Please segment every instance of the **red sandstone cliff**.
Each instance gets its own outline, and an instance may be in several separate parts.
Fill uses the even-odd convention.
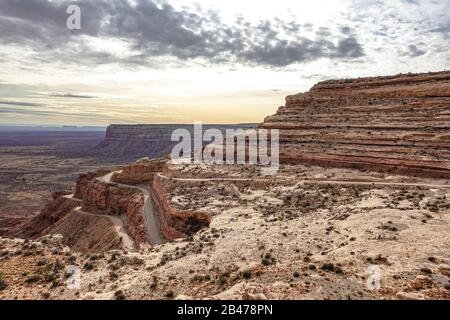
[[[168,184],[162,179],[157,176],[157,173],[163,172],[167,173],[167,160],[163,159],[152,159],[145,158],[134,163],[124,167],[120,172],[114,174],[113,179],[114,182],[134,185],[147,185],[150,191],[151,197],[160,220],[161,232],[165,239],[170,240],[181,238],[191,235],[210,224],[211,220],[209,215],[205,213],[182,211],[176,209],[172,207],[168,198]]]
[[[32,218],[16,228],[7,233],[6,236],[24,238],[32,238],[32,239],[40,237],[46,234],[48,230],[48,228],[68,214],[71,210],[80,205],[79,201],[75,199],[63,197],[68,193],[55,193],[52,200],[44,207],[38,215]]]
[[[154,176],[151,192],[155,207],[159,215],[161,226],[161,230],[164,237],[169,240],[186,237],[194,234],[200,230],[210,225],[211,221],[211,217],[206,213],[200,212],[182,211],[175,208],[170,204],[170,200],[168,197],[168,181],[156,175]]]
[[[101,182],[97,178],[106,174],[106,171],[99,171],[80,175],[77,181],[76,190],[73,196],[63,193],[54,194],[53,199],[38,215],[6,234],[6,236],[34,239],[47,234],[63,234],[63,243],[78,251],[87,252],[94,252],[120,248],[122,244],[120,235],[116,232],[115,227],[108,215],[120,217],[128,235],[138,245],[148,241],[142,213],[143,195],[133,189],[123,188],[113,184],[106,184]],[[84,214],[73,209],[81,207],[82,211],[90,214]]]
[[[147,158],[143,158],[129,165],[123,167],[123,169],[119,172],[114,173],[112,180],[117,183],[132,185],[147,184],[152,183],[154,174],[158,172],[163,172],[167,166],[167,163],[165,159],[155,159],[151,160]]]
[[[106,217],[87,215],[74,210],[71,211],[61,219],[46,230],[46,233],[51,234],[61,234],[63,237],[63,243],[74,251],[86,253],[96,253],[122,248],[122,238],[116,231],[113,223]]]
[[[165,239],[170,240],[189,236],[210,224],[211,220],[208,214],[197,212],[180,211],[172,207],[168,198],[168,185],[157,177],[157,173],[166,171],[167,162],[162,159],[144,159],[125,167],[113,175],[113,181],[118,181],[122,183],[108,183],[99,178],[106,175],[106,171],[101,171],[81,174],[77,181],[74,195],[60,194],[55,194],[53,200],[42,210],[40,214],[16,229],[12,236],[27,238],[37,238],[47,234],[61,234],[63,238],[62,242],[76,251],[86,252],[97,252],[121,248],[123,243],[121,236],[117,231],[117,227],[112,220],[122,222],[125,234],[138,246],[149,242],[143,209],[144,203],[144,195],[137,189],[122,184],[139,185],[144,188],[148,188],[160,221],[161,231]]]
[[[260,128],[273,129],[280,129],[280,161],[286,163],[304,163],[322,166],[355,168],[390,172],[400,174],[449,179],[450,175],[450,72],[442,72],[427,74],[413,74],[384,77],[325,81],[316,85],[307,93],[287,97],[285,106],[280,107],[276,114],[266,118]]]

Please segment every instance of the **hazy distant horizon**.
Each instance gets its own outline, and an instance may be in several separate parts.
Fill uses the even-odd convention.
[[[193,126],[193,123],[134,123],[136,124],[128,123],[114,123],[104,126],[87,126],[79,125],[79,126],[50,124],[36,125],[23,125],[19,124],[15,125],[0,124],[0,131],[14,131],[20,129],[29,131],[36,130],[45,130],[70,131],[85,131],[89,130],[96,131],[105,131],[109,126],[116,125],[142,126],[151,125],[156,125],[179,126]],[[259,123],[202,123],[206,126],[211,126],[218,125],[216,126],[231,125],[229,126],[238,125],[256,125]]]
[[[99,126],[82,126],[72,127],[70,126],[52,125],[7,125],[0,124],[0,132],[6,132],[29,131],[84,131],[106,131],[107,127]]]

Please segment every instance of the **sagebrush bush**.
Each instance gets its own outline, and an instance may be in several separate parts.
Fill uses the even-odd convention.
[[[8,286],[6,282],[3,278],[2,274],[0,274],[0,291],[5,290],[7,287]]]

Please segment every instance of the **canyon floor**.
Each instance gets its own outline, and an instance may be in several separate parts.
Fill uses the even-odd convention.
[[[260,178],[258,168],[235,166],[188,166],[169,167],[170,175],[161,174],[168,187],[171,206],[180,210],[203,211],[212,215],[210,226],[185,239],[180,239],[154,246],[141,245],[139,249],[121,249],[95,254],[77,253],[64,246],[58,236],[45,236],[35,241],[0,239],[0,260],[1,280],[5,287],[0,293],[1,299],[251,299],[450,299],[450,236],[448,232],[450,220],[450,184],[445,180],[417,178],[346,169],[328,169],[304,165],[282,166],[276,177]],[[68,265],[77,265],[81,271],[81,288],[69,290],[65,284]]]
[[[105,168],[112,168],[112,166],[121,162],[112,158],[107,161],[100,161],[87,152],[92,149],[104,139],[104,132],[36,132],[0,132],[0,236],[3,229],[22,222],[39,211],[49,200],[53,192],[71,189],[76,178],[80,173]]]

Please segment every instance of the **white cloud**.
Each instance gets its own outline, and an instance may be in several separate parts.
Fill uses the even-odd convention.
[[[35,15],[25,6],[12,10],[16,0],[3,0],[3,9],[0,13],[0,48],[2,55],[0,62],[0,91],[15,101],[37,102],[47,107],[31,106],[27,107],[33,112],[17,115],[16,121],[40,122],[45,112],[58,110],[52,118],[54,122],[78,121],[105,122],[113,120],[156,122],[184,121],[192,119],[198,114],[198,120],[227,122],[260,121],[280,104],[286,94],[306,90],[317,81],[329,78],[354,77],[409,72],[438,71],[449,67],[450,2],[446,1],[384,0],[249,1],[235,0],[221,1],[169,0],[166,6],[160,0],[157,6],[146,6],[142,16],[135,14],[133,7],[124,7],[109,26],[98,27],[95,22],[112,11],[107,2],[98,1],[88,12],[89,23],[81,35],[73,36],[58,27],[61,17],[54,17],[60,8]],[[9,106],[7,117],[2,114],[1,122],[14,120],[14,110]],[[95,99],[75,99],[80,92]],[[59,97],[51,96],[54,92],[67,94]],[[135,5],[143,4],[142,0],[135,0]],[[232,106],[239,106],[240,114]],[[63,4],[62,0],[51,3]]]

